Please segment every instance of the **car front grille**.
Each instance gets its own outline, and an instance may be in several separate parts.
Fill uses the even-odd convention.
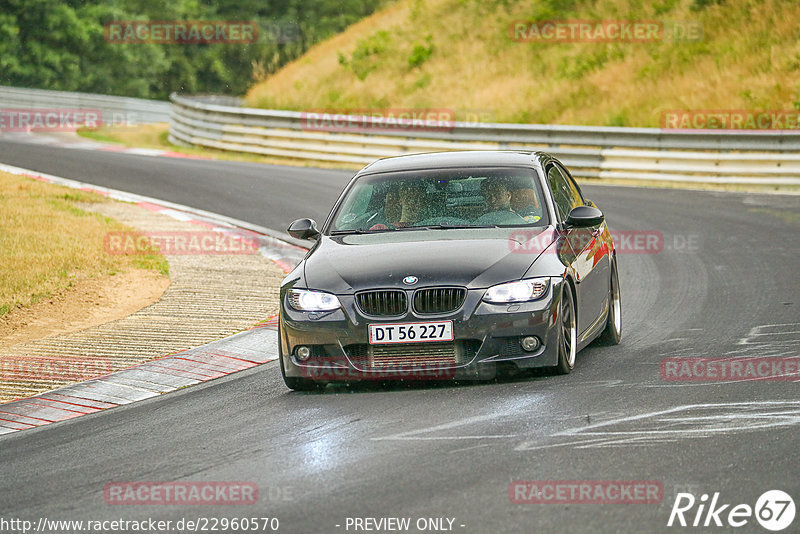
[[[364,344],[350,345],[345,347],[348,356],[356,367],[365,370],[378,370],[389,369],[404,370],[418,368],[450,368],[469,363],[475,355],[480,345],[480,340],[464,340],[466,341],[416,343],[385,345],[372,345]]]
[[[416,292],[413,299],[414,308],[417,313],[424,314],[435,314],[452,312],[460,308],[464,302],[467,292],[465,288],[444,287],[442,288],[435,288],[421,289]]]
[[[408,308],[407,297],[405,291],[399,290],[378,290],[361,292],[356,294],[356,302],[359,308],[364,314],[372,316],[395,316],[405,314]]]

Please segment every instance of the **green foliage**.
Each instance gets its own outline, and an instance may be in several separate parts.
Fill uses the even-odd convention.
[[[387,31],[378,31],[365,38],[358,41],[354,50],[350,58],[340,52],[338,54],[339,63],[343,66],[351,69],[358,79],[363,81],[369,73],[376,69],[380,63],[380,55],[388,49],[391,41],[391,37]]]
[[[679,4],[680,0],[660,0],[662,1],[652,3],[652,6],[655,16],[659,16],[671,12]]]
[[[540,21],[564,18],[572,13],[575,8],[576,0],[543,0],[533,3],[530,20],[536,20]]]
[[[625,112],[619,112],[610,116],[607,121],[606,125],[609,126],[620,127],[629,126],[627,116]]]
[[[154,270],[163,275],[169,275],[169,265],[165,257],[159,254],[146,254],[132,258],[132,262],[135,267],[141,269]]]
[[[0,0],[0,85],[98,93],[148,98],[166,98],[170,92],[244,94],[255,78],[262,79],[289,62],[299,57],[312,45],[339,32],[382,6],[388,0],[288,0],[280,2],[265,2],[261,0],[241,0],[234,3],[221,0],[173,0],[166,2],[146,0]],[[251,44],[119,44],[107,42],[104,32],[104,23],[131,20],[175,21],[201,20],[222,21],[255,21],[259,29],[257,41]]]
[[[415,45],[408,59],[408,63],[411,68],[418,67],[428,60],[432,54],[434,49],[432,42],[432,35],[428,34],[425,39],[427,46],[420,44]]]
[[[561,77],[576,80],[581,78],[589,72],[600,69],[611,59],[609,51],[611,46],[597,46],[589,53],[572,56],[567,56],[562,58],[558,66],[558,72]]]
[[[422,75],[419,79],[414,82],[413,87],[414,90],[419,90],[424,89],[431,83],[432,79],[430,74],[427,73]]]
[[[700,11],[711,5],[723,3],[723,0],[694,0],[689,8],[693,11]]]
[[[515,112],[512,118],[512,122],[519,123],[529,123],[533,122],[533,115],[530,110],[520,110]]]

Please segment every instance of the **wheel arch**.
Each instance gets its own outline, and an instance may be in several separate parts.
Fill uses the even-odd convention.
[[[581,323],[578,322],[579,316],[579,310],[577,293],[576,284],[569,273],[564,276],[565,283],[568,286],[572,296],[573,302],[573,313],[575,317],[575,321],[576,327]]]

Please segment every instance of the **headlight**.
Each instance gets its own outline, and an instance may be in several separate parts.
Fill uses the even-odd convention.
[[[501,284],[489,288],[484,295],[483,300],[491,303],[508,303],[529,301],[538,299],[545,294],[550,282],[549,278],[536,278]]]
[[[295,289],[290,289],[288,293],[288,301],[293,309],[301,311],[331,311],[339,308],[341,304],[335,295],[329,293],[318,291]]]

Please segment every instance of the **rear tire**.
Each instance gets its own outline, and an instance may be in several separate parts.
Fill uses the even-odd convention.
[[[599,339],[602,345],[616,345],[620,343],[622,331],[621,322],[621,299],[616,261],[612,259],[611,268],[609,299],[609,308],[606,327]]]
[[[563,286],[559,312],[558,316],[559,320],[558,349],[558,362],[554,369],[557,374],[569,374],[574,367],[576,358],[577,338],[577,333],[576,320],[574,311],[575,307],[571,289],[566,280]]]

